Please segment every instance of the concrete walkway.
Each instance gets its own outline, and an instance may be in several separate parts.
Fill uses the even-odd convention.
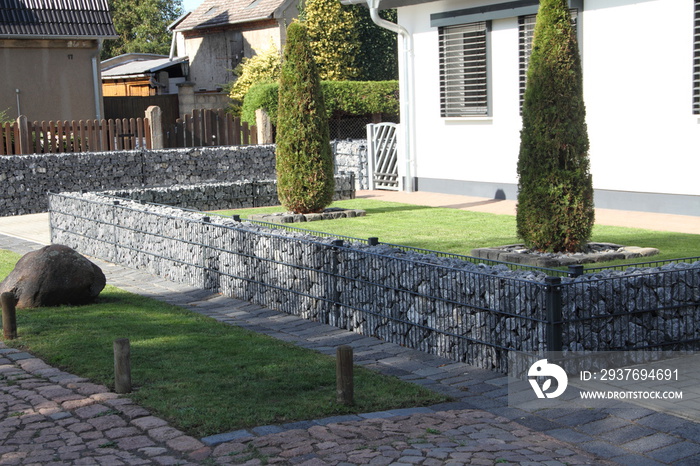
[[[620,403],[613,409],[590,409],[572,402],[565,408],[529,412],[507,406],[507,378],[498,374],[273,311],[251,304],[164,280],[138,271],[95,260],[107,276],[108,282],[123,289],[178,305],[229,324],[239,326],[331,355],[339,344],[353,345],[356,363],[451,396],[455,402],[429,407],[317,420],[222,433],[203,439],[193,439],[142,408],[90,382],[52,368],[30,354],[0,345],[0,464],[260,464],[265,461],[271,464],[572,464],[700,464],[700,424],[634,404]],[[22,218],[16,217],[11,230],[0,220],[0,248],[23,253],[39,248],[47,234],[45,220],[32,216],[32,232],[17,227]]]
[[[374,191],[358,191],[356,197],[435,207],[442,207],[506,215],[515,215],[517,202],[513,200],[499,200],[465,196],[423,192],[414,192],[410,193],[395,191],[376,190]],[[653,230],[695,234],[700,234],[700,205],[696,216],[653,213],[638,211],[627,211],[595,208],[595,218],[596,224],[647,229]]]

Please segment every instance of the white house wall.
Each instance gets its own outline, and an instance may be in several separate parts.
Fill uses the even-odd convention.
[[[591,145],[590,155],[597,205],[601,207],[662,211],[700,215],[700,185],[697,181],[700,170],[700,118],[692,114],[693,0],[585,0],[579,24],[582,28],[582,52],[587,120]],[[399,23],[413,34],[415,55],[415,173],[419,190],[514,199],[517,194],[517,163],[521,122],[519,111],[519,42],[517,18],[493,20],[489,37],[490,115],[485,117],[440,118],[438,29],[430,26],[430,15],[498,2],[445,0],[399,9]]]

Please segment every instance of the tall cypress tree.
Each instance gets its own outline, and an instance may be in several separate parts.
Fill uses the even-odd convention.
[[[306,27],[296,21],[288,27],[280,79],[277,130],[276,166],[278,186],[278,196],[283,206],[294,213],[307,213],[320,211],[331,203],[334,191],[334,166],[329,134],[328,119],[320,87],[320,80],[309,42]]]
[[[519,188],[517,214],[517,233],[527,246],[543,251],[558,252],[572,252],[580,250],[590,238],[594,221],[593,191],[588,154],[589,145],[585,115],[580,55],[566,0],[541,0],[536,22],[532,53],[530,59],[522,114],[523,124],[518,164]]]

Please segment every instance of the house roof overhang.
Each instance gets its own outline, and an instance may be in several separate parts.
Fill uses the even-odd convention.
[[[109,39],[118,37],[112,21],[108,6],[107,0],[92,0],[88,2],[81,0],[63,0],[59,2],[48,0],[0,0],[0,38],[7,39],[49,39],[72,40],[94,40]]]
[[[244,24],[279,18],[296,0],[205,0],[201,5],[186,17],[171,25],[174,31],[181,32],[206,29],[224,26]]]
[[[188,62],[188,57],[180,57],[170,60],[167,56],[163,56],[144,54],[125,54],[127,55],[112,58],[101,63],[102,70],[101,74],[104,79],[118,79],[131,78],[141,76],[148,76],[173,66]]]

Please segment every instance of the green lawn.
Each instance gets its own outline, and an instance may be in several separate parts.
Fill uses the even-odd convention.
[[[346,407],[335,402],[335,359],[213,320],[183,309],[108,286],[101,294],[98,304],[79,307],[68,306],[17,311],[19,339],[6,342],[10,345],[28,350],[55,366],[113,388],[113,341],[118,338],[130,338],[133,391],[131,396],[135,401],[190,434],[199,437],[255,426],[321,418],[335,415],[428,405],[441,402],[447,399],[416,386],[357,367],[355,371],[355,407]],[[0,279],[8,274],[20,256],[7,251],[0,251]]]
[[[517,243],[515,216],[499,215],[446,208],[436,208],[365,199],[355,199],[335,202],[332,207],[356,208],[366,210],[368,216],[362,217],[293,224],[293,226],[328,233],[359,238],[378,237],[381,242],[397,244],[465,255],[470,255],[472,249],[481,247],[498,246]],[[649,258],[639,259],[625,262],[635,262],[700,256],[700,235],[664,232],[640,229],[595,225],[591,241],[615,243],[628,246],[653,247],[660,250],[660,254]],[[239,214],[243,219],[252,213],[284,212],[280,206],[251,209],[245,209],[215,212],[221,215]],[[594,265],[608,265],[612,263]]]

